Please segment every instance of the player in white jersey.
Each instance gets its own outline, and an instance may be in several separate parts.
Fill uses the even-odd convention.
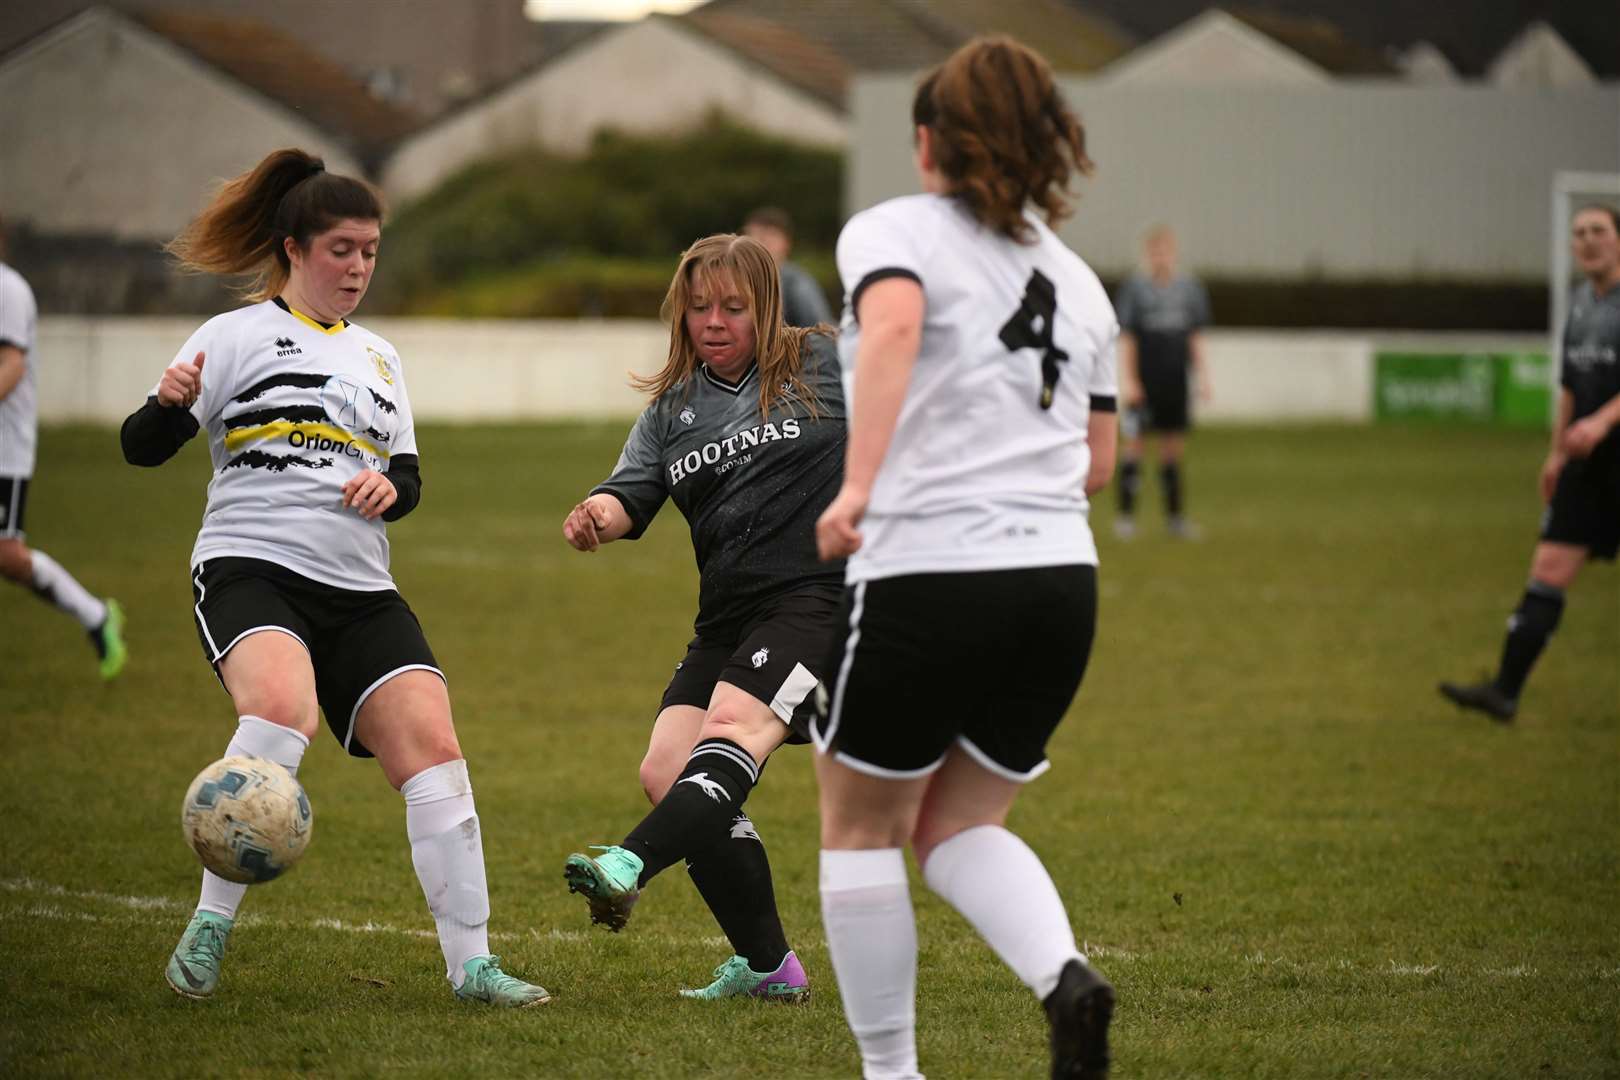
[[[848,557],[845,628],[827,710],[814,724],[822,818],[821,899],[829,950],[866,1077],[919,1077],[914,1028],[917,940],[902,850],[910,844],[930,886],[965,917],[1043,1004],[1050,1023],[1053,1077],[1104,1077],[1114,990],[1080,955],[1061,897],[1037,855],[1002,825],[1022,786],[1048,768],[1043,748],[1078,689],[1092,643],[1096,609],[1096,551],[1087,520],[1089,497],[1105,485],[1113,469],[1116,438],[1116,316],[1096,276],[1048,227],[1069,211],[1063,193],[1073,172],[1089,172],[1082,127],[1058,94],[1045,60],[1007,37],[968,42],[923,81],[913,102],[916,160],[925,194],[893,199],[852,217],[839,237],[837,259],[847,298],[840,343],[851,416],[844,486],[816,526],[822,557]]]
[[[489,904],[479,826],[466,764],[454,730],[445,679],[412,612],[393,586],[384,524],[414,509],[421,492],[414,429],[400,358],[387,341],[347,321],[368,288],[380,238],[381,200],[363,181],[326,173],[320,160],[298,150],[280,150],[227,184],[170,248],[187,268],[223,273],[257,272],[252,305],[211,319],[189,339],[141,409],[127,418],[121,434],[125,456],[132,464],[158,466],[205,429],[214,471],[192,560],[194,615],[204,653],[234,704],[239,722],[225,753],[269,757],[295,773],[324,712],[327,725],[352,756],[376,756],[388,780],[403,796],[412,861],[434,918],[449,979],[458,998],[517,1008],[546,1002],[547,991],[504,973],[488,947]],[[165,969],[168,983],[180,995],[201,999],[215,993],[223,953],[246,888],[204,871],[199,905]]]
[[[24,538],[28,495],[36,460],[37,432],[36,370],[37,340],[37,308],[32,289],[16,270],[0,260],[0,575],[24,587],[81,623],[98,654],[102,679],[116,678],[126,662],[127,652],[122,636],[123,614],[117,600],[96,598],[47,553],[28,546]]]
[[[828,334],[783,325],[783,300],[771,252],[751,238],[723,234],[702,239],[684,253],[662,309],[671,329],[668,361],[660,373],[637,383],[654,398],[634,425],[614,472],[568,515],[563,535],[577,550],[594,551],[604,542],[640,537],[662,505],[671,500],[688,521],[701,581],[695,633],[663,696],[640,775],[653,809],[627,836],[598,855],[573,854],[564,867],[571,890],[585,894],[594,920],[620,930],[643,886],[659,871],[681,860],[736,951],[707,987],[682,993],[701,1000],[745,996],[783,1002],[806,1001],[809,981],[780,924],[766,851],[743,805],[770,755],[785,741],[809,742],[805,731],[838,624],[843,568],[817,560],[813,523],[832,498],[842,474],[845,423],[837,353]]]

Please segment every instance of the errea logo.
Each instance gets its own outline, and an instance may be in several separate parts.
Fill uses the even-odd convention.
[[[303,352],[297,345],[293,339],[282,337],[275,339],[274,344],[277,348],[277,357],[285,357],[293,355],[299,355]]]

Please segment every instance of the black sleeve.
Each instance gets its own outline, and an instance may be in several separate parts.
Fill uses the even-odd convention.
[[[142,466],[156,466],[164,463],[198,432],[200,425],[186,408],[162,406],[152,395],[143,406],[127,417],[122,426],[120,435],[123,454],[130,464]]]
[[[385,522],[397,521],[412,511],[420,502],[421,480],[418,455],[402,453],[392,457],[386,474],[396,491],[396,502],[381,515]]]

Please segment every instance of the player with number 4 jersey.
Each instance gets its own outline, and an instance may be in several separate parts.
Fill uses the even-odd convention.
[[[1008,38],[970,41],[924,80],[912,105],[917,165],[925,193],[888,201],[851,218],[839,239],[836,259],[847,297],[840,342],[851,421],[843,485],[816,527],[821,557],[848,559],[844,627],[834,660],[830,704],[813,725],[822,816],[821,897],[828,947],[867,1078],[920,1078],[914,1030],[917,942],[903,849],[912,846],[928,884],[963,915],[1041,1001],[1050,1022],[1053,1077],[1106,1075],[1113,989],[1079,952],[1058,890],[1035,853],[1002,824],[1024,784],[1048,769],[1044,747],[1078,689],[1091,648],[1096,612],[1096,549],[1087,519],[1089,500],[1112,473],[1116,436],[1116,318],[1097,276],[1049,227],[1069,211],[1063,192],[1073,172],[1089,173],[1083,130],[1058,93],[1044,59]]]

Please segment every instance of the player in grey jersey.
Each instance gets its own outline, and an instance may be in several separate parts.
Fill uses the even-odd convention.
[[[818,562],[813,523],[832,497],[842,471],[845,421],[837,355],[828,335],[783,325],[777,269],[767,249],[748,237],[721,235],[702,239],[684,254],[662,309],[671,329],[669,358],[662,372],[637,384],[654,398],[636,422],[613,473],[567,515],[563,535],[578,551],[641,535],[667,498],[688,521],[700,576],[700,598],[694,636],[661,702],[639,778],[654,809],[619,843],[594,856],[574,854],[564,866],[570,889],[586,896],[594,922],[621,929],[641,889],[654,875],[680,859],[736,951],[708,987],[683,993],[703,1000],[745,995],[781,1001],[804,1000],[809,983],[777,916],[770,870],[762,842],[742,807],[769,755],[785,741],[801,741],[837,625],[843,567]]]
[[[1614,560],[1620,548],[1620,212],[1611,206],[1589,205],[1577,211],[1571,223],[1571,250],[1585,280],[1575,291],[1564,332],[1558,398],[1548,455],[1540,473],[1540,493],[1547,506],[1524,594],[1510,619],[1495,677],[1477,684],[1440,683],[1440,693],[1458,705],[1482,712],[1500,722],[1512,721],[1528,674],[1560,621],[1567,591],[1588,559]]]
[[[1202,330],[1210,321],[1209,300],[1201,282],[1177,268],[1177,240],[1168,225],[1157,225],[1144,238],[1145,271],[1131,275],[1119,288],[1115,305],[1121,328],[1119,363],[1121,387],[1126,406],[1126,442],[1121,460],[1115,533],[1125,540],[1135,535],[1135,517],[1145,438],[1150,433],[1156,440],[1160,478],[1170,535],[1183,538],[1195,537],[1196,529],[1185,519],[1183,461],[1187,431],[1191,425],[1190,389],[1195,389],[1200,400],[1208,399],[1209,388]]]
[[[118,676],[128,656],[122,635],[123,611],[116,600],[96,598],[51,556],[25,543],[25,523],[28,495],[36,462],[37,412],[35,390],[37,311],[34,295],[23,276],[0,260],[0,575],[31,590],[41,599],[74,618],[85,629],[100,658],[100,674],[104,680]],[[0,259],[5,258],[4,246],[0,243]]]

